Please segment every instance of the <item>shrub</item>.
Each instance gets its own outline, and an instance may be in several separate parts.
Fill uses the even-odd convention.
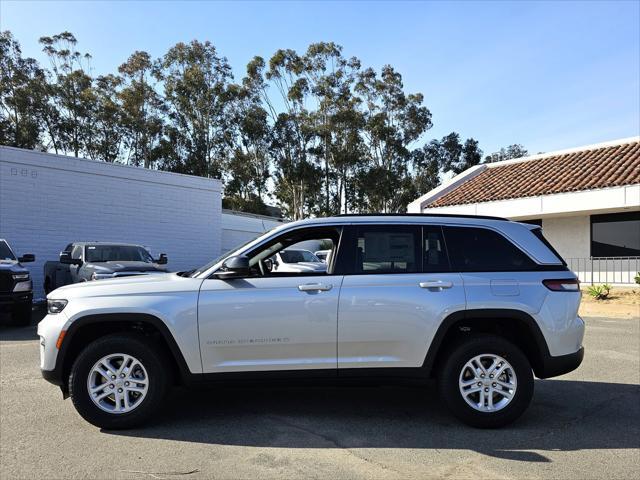
[[[587,293],[592,297],[597,300],[602,300],[608,297],[610,292],[611,286],[607,284],[603,284],[601,285],[592,285],[587,289]]]
[[[634,277],[635,283],[640,284],[640,272],[637,272],[636,276]]]

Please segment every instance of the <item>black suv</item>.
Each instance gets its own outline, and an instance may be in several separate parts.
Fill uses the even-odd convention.
[[[7,243],[4,239],[0,239],[0,312],[11,313],[14,325],[29,325],[31,317],[31,310],[33,294],[32,283],[29,271],[20,263],[34,262],[36,257],[32,254],[26,254],[17,258]]]

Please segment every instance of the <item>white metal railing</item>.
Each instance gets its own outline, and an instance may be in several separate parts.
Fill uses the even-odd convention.
[[[635,284],[634,278],[640,271],[640,257],[637,256],[633,257],[600,257],[578,258],[569,258],[565,259],[569,269],[573,271],[578,277],[582,283],[598,284],[602,283],[615,284]]]

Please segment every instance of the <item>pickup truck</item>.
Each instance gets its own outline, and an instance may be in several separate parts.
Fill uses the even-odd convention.
[[[32,293],[32,281],[28,270],[20,264],[35,261],[35,256],[32,254],[25,254],[17,258],[5,239],[0,239],[0,311],[10,313],[13,325],[28,325],[31,319]]]
[[[163,252],[158,259],[154,259],[148,251],[140,245],[120,243],[92,242],[76,242],[68,244],[60,254],[60,261],[47,261],[44,266],[44,289],[47,294],[64,285],[95,280],[125,277],[155,273],[168,273],[167,269],[161,266],[167,264],[167,256]]]

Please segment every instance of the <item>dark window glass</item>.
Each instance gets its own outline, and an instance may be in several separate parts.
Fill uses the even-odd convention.
[[[467,227],[444,227],[445,237],[450,260],[454,271],[471,272],[512,271],[534,270],[537,265],[523,252],[503,236],[496,232],[488,229]]]
[[[414,273],[419,271],[419,264],[421,260],[420,247],[420,227],[402,226],[387,226],[381,227],[371,226],[357,228],[356,240],[355,273],[373,274],[384,273]]]
[[[431,272],[442,272],[449,271],[449,264],[441,227],[437,226],[430,226],[423,229],[423,271],[428,273]]]
[[[120,261],[138,261],[152,263],[153,259],[150,255],[144,248],[135,246],[101,245],[90,245],[86,247],[86,262],[93,262]]]
[[[531,219],[527,220],[519,220],[519,222],[524,223],[540,226],[542,226],[542,220],[540,219]]]
[[[15,257],[9,247],[7,243],[3,241],[0,241],[0,260],[15,260]]]
[[[640,212],[626,212],[626,213],[595,215],[591,216],[591,256],[596,257],[629,256],[640,256]]]

